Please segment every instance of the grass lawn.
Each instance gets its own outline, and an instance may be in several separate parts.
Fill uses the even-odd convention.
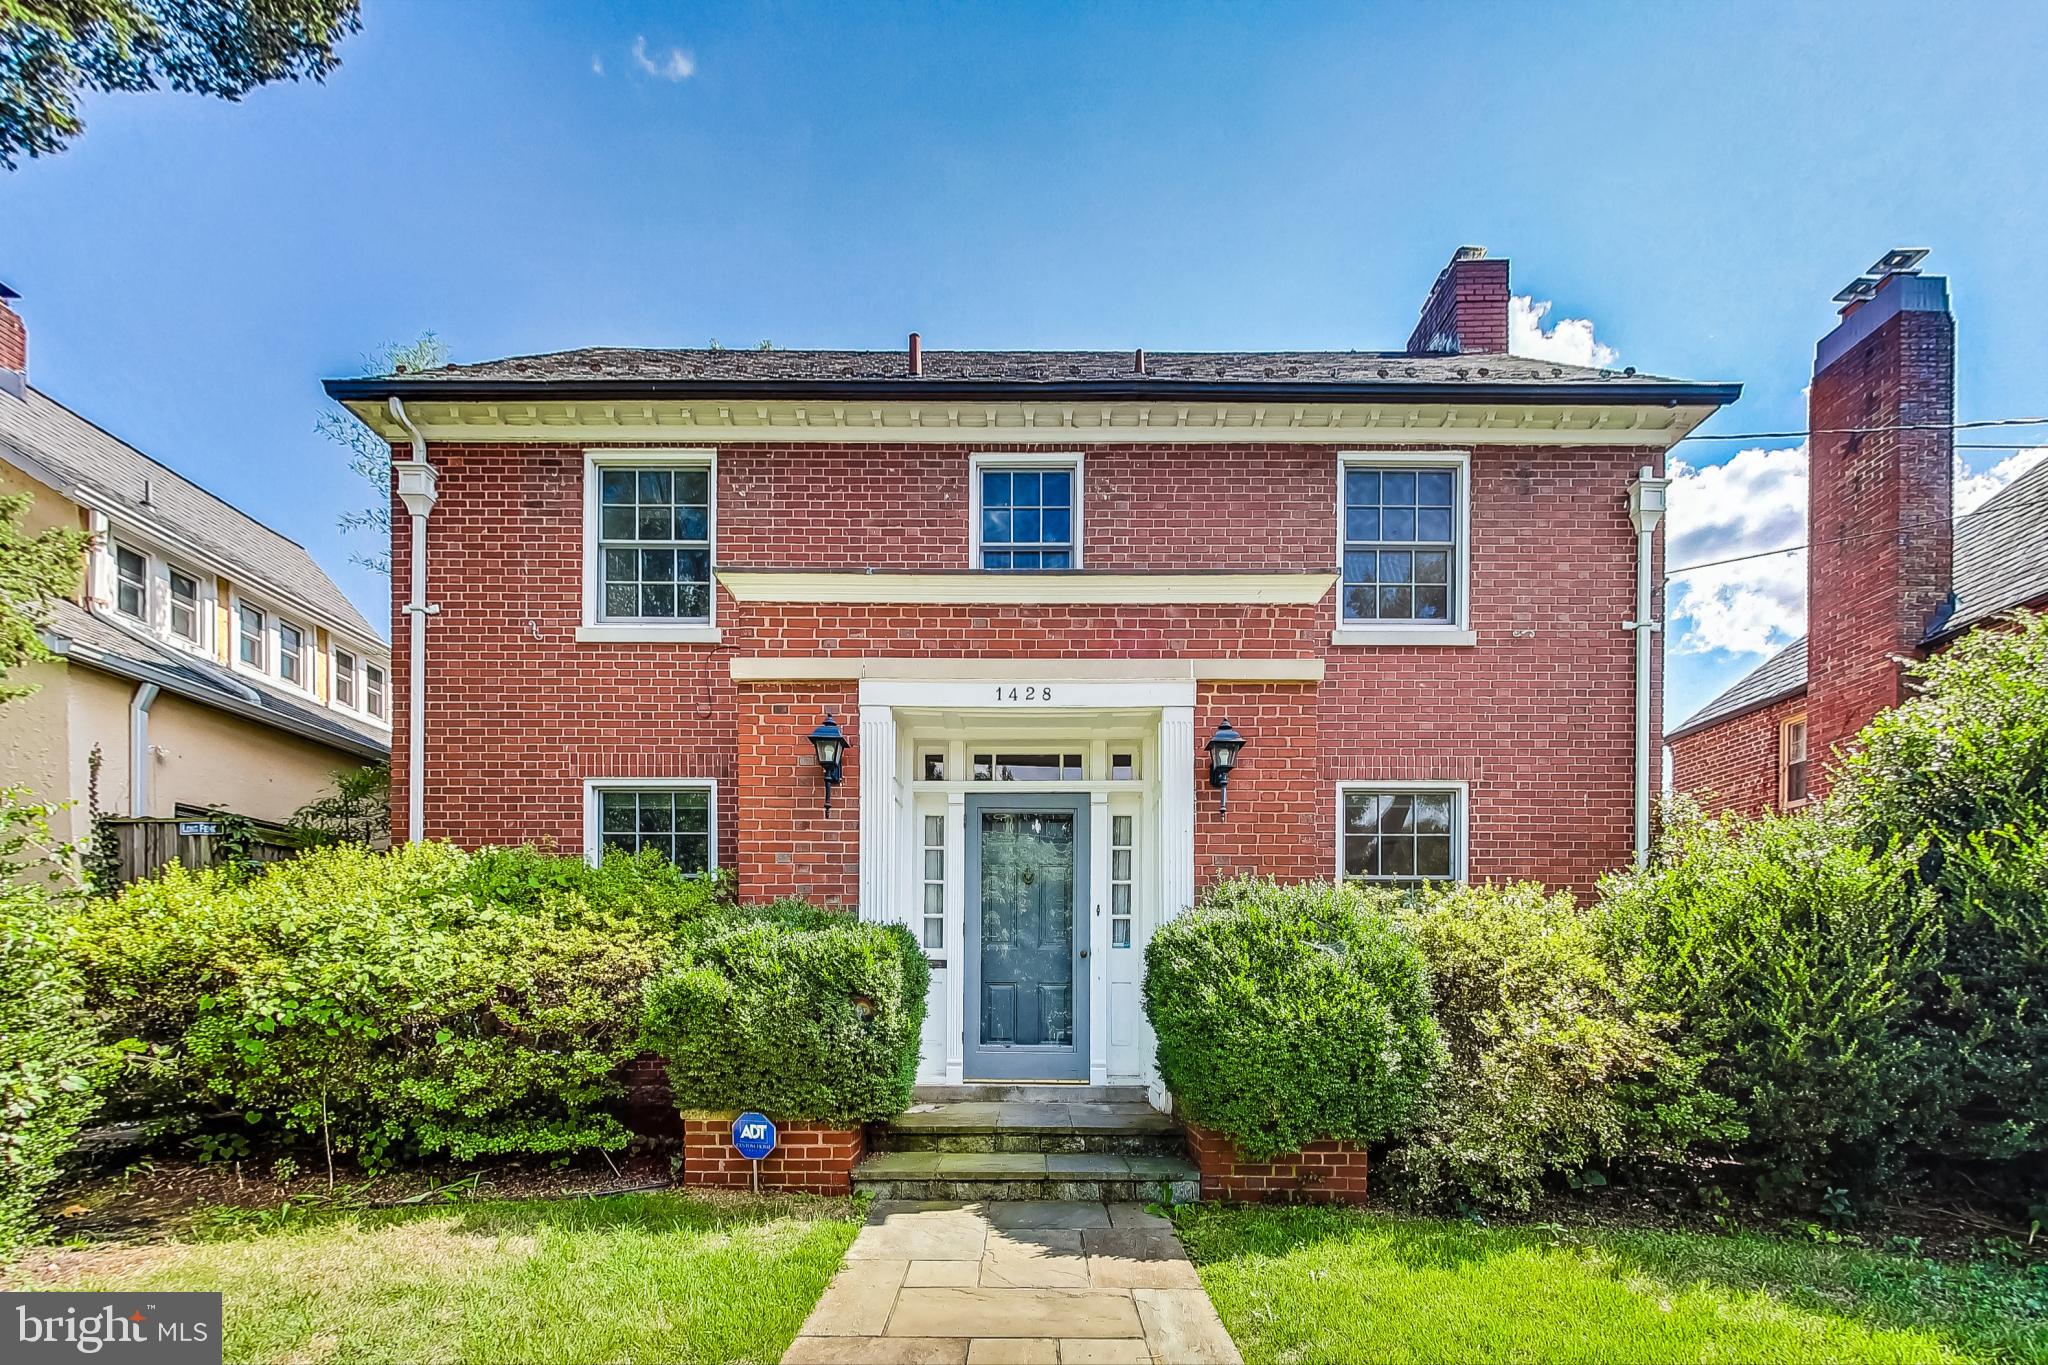
[[[307,1217],[270,1230],[226,1227],[188,1241],[33,1253],[9,1275],[9,1287],[113,1289],[217,1289],[225,1292],[227,1360],[249,1362],[776,1362],[843,1257],[859,1225],[853,1202],[795,1198],[753,1200],[656,1193],[561,1201],[490,1202]]]
[[[1651,1231],[1500,1227],[1322,1209],[1198,1207],[1180,1213],[1179,1230],[1224,1321],[1250,1362],[1630,1362],[2048,1362],[2048,1268],[1965,1267],[1752,1235],[1713,1236]]]

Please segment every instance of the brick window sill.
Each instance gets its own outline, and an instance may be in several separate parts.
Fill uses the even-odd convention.
[[[1474,630],[1448,627],[1413,627],[1409,628],[1352,627],[1335,629],[1330,642],[1335,646],[1411,646],[1472,647],[1478,642]]]
[[[575,638],[580,643],[640,643],[719,644],[723,637],[719,627],[703,625],[586,624],[577,629]]]

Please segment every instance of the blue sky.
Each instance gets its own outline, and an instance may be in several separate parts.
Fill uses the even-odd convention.
[[[1397,347],[1451,248],[1476,242],[1512,259],[1515,291],[1548,308],[1529,344],[1568,353],[1604,346],[1643,371],[1745,382],[1748,396],[1709,430],[1794,430],[1832,291],[1894,243],[1932,246],[1958,314],[1961,416],[2048,414],[2048,147],[2039,95],[2048,5],[1522,5],[530,5],[371,0],[332,80],[257,92],[240,105],[167,94],[94,98],[74,149],[0,178],[0,278],[22,292],[37,385],[310,546],[377,621],[386,617],[382,580],[349,564],[336,513],[363,500],[338,451],[314,434],[321,376],[357,372],[367,352],[434,328],[459,360],[594,344],[896,346],[915,328],[934,346]],[[1707,580],[1675,601],[1669,715],[1681,716],[1799,629],[1796,560]],[[1787,440],[1680,484],[1673,557],[1700,558],[1797,541],[1801,454]],[[1703,441],[1680,449],[1693,467],[1730,461],[1740,447]],[[2010,452],[1969,451],[1971,469],[1989,469]]]

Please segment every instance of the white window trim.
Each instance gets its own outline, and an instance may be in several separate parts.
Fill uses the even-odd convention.
[[[359,693],[363,699],[364,707],[358,714],[372,724],[388,729],[392,727],[392,674],[389,659],[384,657],[372,658],[359,654],[362,670],[360,678]],[[370,693],[368,671],[373,665],[383,674],[383,687],[384,709],[382,714],[369,709],[367,705]]]
[[[582,616],[575,638],[580,642],[615,642],[720,643],[723,634],[717,624],[718,562],[718,484],[717,453],[714,448],[668,448],[634,449],[590,448],[585,450],[583,534],[584,563]],[[710,552],[710,594],[704,623],[608,622],[601,620],[601,470],[612,466],[704,468],[708,475],[707,541]]]
[[[229,659],[231,671],[273,682],[276,657],[275,628],[279,613],[262,603],[248,599],[238,592],[231,590],[229,609]],[[245,606],[262,614],[264,619],[262,634],[264,653],[263,666],[259,667],[246,663],[241,654],[242,628],[240,613]]]
[[[1364,885],[1421,885],[1424,881],[1406,882],[1346,877],[1344,866],[1344,808],[1346,796],[1353,792],[1389,792],[1439,793],[1448,792],[1455,794],[1451,857],[1451,883],[1463,883],[1469,880],[1468,850],[1471,813],[1470,783],[1465,780],[1382,780],[1337,783],[1334,822],[1334,874],[1337,881],[1355,880]]]
[[[381,728],[390,728],[390,672],[388,661],[380,657],[373,657],[355,645],[331,640],[327,653],[329,671],[328,704],[336,712]],[[384,673],[386,714],[380,716],[369,709],[368,668],[375,666]],[[350,674],[354,682],[356,702],[351,704],[341,701],[337,684],[343,673],[338,658],[342,654],[350,655],[355,662]]]
[[[282,689],[309,697],[316,697],[317,660],[320,653],[317,632],[309,628],[300,620],[281,613],[273,612],[268,615],[266,629],[268,637],[270,660],[273,666],[272,681]],[[288,625],[300,634],[300,658],[302,677],[298,682],[285,677],[283,670],[282,629]]]
[[[1072,560],[1070,570],[1024,571],[1023,576],[1028,578],[1032,572],[1073,572],[1083,568],[1085,477],[1083,454],[1078,451],[1007,451],[1003,452],[975,452],[970,455],[968,514],[968,567],[975,572],[1006,573],[1011,571],[986,571],[981,568],[981,475],[984,469],[1070,467],[1073,475],[1073,503],[1071,516]]]
[[[195,570],[185,563],[168,559],[163,561],[164,623],[165,638],[174,646],[203,657],[212,658],[217,609],[217,584],[213,575]],[[196,607],[198,632],[196,640],[179,635],[171,624],[172,599],[169,574],[174,570],[192,579],[198,587]]]
[[[719,819],[717,781],[709,778],[658,778],[607,777],[583,779],[584,820],[584,848],[586,860],[594,867],[601,862],[603,853],[601,796],[606,790],[673,791],[701,789],[707,792],[707,875],[719,868]]]
[[[1330,641],[1337,646],[1474,646],[1478,640],[1470,622],[1470,535],[1472,492],[1470,451],[1345,450],[1338,453],[1334,486],[1337,585],[1334,602],[1335,624]],[[1345,620],[1343,561],[1346,534],[1345,475],[1350,468],[1402,468],[1433,467],[1453,469],[1457,482],[1452,579],[1453,619],[1439,625],[1402,622],[1384,624]]]
[[[147,550],[122,537],[109,536],[107,553],[109,569],[107,601],[110,609],[119,618],[154,630],[155,575],[153,571],[156,557]],[[141,596],[141,615],[130,615],[119,607],[119,592],[122,582],[119,566],[119,555],[124,550],[139,557],[142,564]]]

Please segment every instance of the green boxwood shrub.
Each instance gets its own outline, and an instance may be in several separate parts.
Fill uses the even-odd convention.
[[[0,1251],[18,1242],[29,1229],[36,1199],[55,1180],[61,1159],[68,1153],[79,1130],[96,1113],[108,1055],[86,1010],[81,979],[72,962],[51,894],[39,887],[0,883]]]
[[[877,925],[799,902],[783,901],[725,921],[707,922],[684,934],[675,955],[647,989],[644,1046],[666,1058],[676,1103],[682,1110],[758,1110],[776,1119],[848,1125],[891,1118],[910,1105],[926,1008],[930,966],[911,932],[900,925]]]
[[[1229,1137],[1254,1160],[1277,1156],[1324,1137],[1364,1142],[1386,1138],[1408,1127],[1441,1054],[1421,958],[1412,943],[1354,887],[1324,883],[1282,884],[1248,876],[1210,887],[1193,910],[1163,925],[1147,946],[1144,1001],[1157,1041],[1160,1074],[1191,1121]]]
[[[1431,887],[1416,893],[1378,892],[1394,921],[1412,937],[1427,964],[1435,1018],[1446,1047],[1446,1063],[1434,1077],[1417,1127],[1391,1153],[1390,1173],[1413,1200],[1451,1201],[1527,1210],[1548,1175],[1573,1175],[1620,1161],[1677,1158],[1703,1137],[1729,1137],[1728,1103],[1698,1089],[1699,1060],[1678,1057],[1668,1040],[1675,1020],[1638,1011],[1626,998],[1601,948],[1594,915],[1568,894],[1547,895],[1537,883]]]
[[[1823,815],[1712,820],[1674,803],[1652,866],[1608,878],[1602,885],[1602,933],[1634,999],[1680,1021],[1674,1040],[1681,1056],[1698,1063],[1707,1088],[1731,1101],[1749,1136],[1741,1150],[1764,1167],[1766,1180],[1791,1184],[1826,1173],[1847,1183],[1870,1184],[1895,1169],[1903,1147],[1920,1050],[1909,1024],[1942,951],[1942,923],[1933,897],[1916,886],[1912,853],[1859,847]]]
[[[602,867],[527,849],[472,854],[425,843],[381,855],[354,845],[318,850],[249,878],[176,869],[79,910],[74,927],[90,999],[113,1029],[154,1049],[159,1097],[189,1106],[195,1099],[278,1134],[320,1134],[372,1165],[401,1152],[445,1153],[461,1160],[495,1153],[553,1153],[624,1145],[627,1135],[611,1110],[623,1093],[618,1068],[637,1053],[643,988],[668,944],[688,923],[724,912],[724,884],[679,873],[652,855],[607,858]]]
[[[2022,612],[2010,627],[1979,629],[1915,669],[1918,696],[1878,717],[1861,735],[1829,804],[1859,844],[1874,850],[1900,843],[1918,846],[1917,879],[1938,896],[1947,931],[1936,988],[1925,993],[1911,1027],[1922,1048],[1914,1109],[1932,1123],[1924,1139],[1946,1156],[2000,1159],[2048,1154],[2048,617]]]

